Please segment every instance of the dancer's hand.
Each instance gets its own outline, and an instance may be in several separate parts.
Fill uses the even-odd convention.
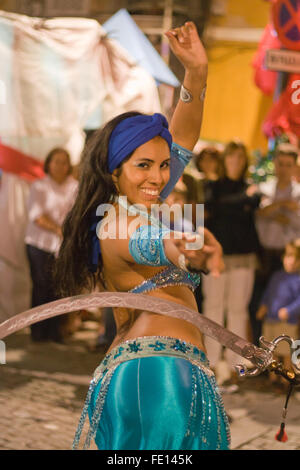
[[[214,277],[219,277],[225,267],[223,257],[223,251],[221,246],[214,236],[208,229],[204,229],[204,243],[202,248],[197,250],[193,250],[185,249],[185,254],[188,264],[191,269],[201,269],[209,271]],[[198,233],[201,233],[200,229]]]
[[[207,255],[206,267],[214,277],[219,277],[222,272],[223,272],[225,268],[223,256],[223,250],[221,245],[210,231],[204,228],[204,245],[203,250]]]
[[[169,42],[171,49],[175,55],[182,64],[186,70],[192,71],[203,70],[207,69],[208,62],[206,52],[198,34],[196,26],[193,22],[186,22],[183,26],[169,30],[165,34],[169,40]]]
[[[164,240],[166,253],[167,257],[175,264],[180,267],[178,263],[178,256],[182,253],[185,257],[185,263],[187,268],[193,270],[208,270],[214,277],[218,277],[224,269],[223,252],[221,246],[210,231],[204,228],[204,239],[198,234],[198,241],[195,235],[184,233],[179,240],[172,237],[170,240]]]
[[[173,137],[173,141],[187,149],[192,150],[199,138],[201,127],[208,69],[208,61],[206,52],[200,39],[194,22],[187,22],[182,27],[172,29],[165,33],[169,41],[170,47],[174,54],[182,64],[185,70],[183,85],[190,95],[188,101],[179,99],[170,122],[169,129]]]

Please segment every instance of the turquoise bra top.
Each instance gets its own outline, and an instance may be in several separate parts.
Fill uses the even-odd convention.
[[[129,291],[129,292],[134,293],[143,293],[151,291],[163,287],[183,285],[189,287],[193,291],[197,288],[200,283],[200,275],[193,273],[189,273],[181,269],[176,267],[175,265],[171,265],[161,271],[152,277],[143,281],[143,282]]]

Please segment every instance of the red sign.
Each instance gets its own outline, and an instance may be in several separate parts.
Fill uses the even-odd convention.
[[[289,77],[286,89],[282,93],[278,101],[274,103],[265,120],[263,126],[264,134],[273,138],[283,133],[292,134],[296,136],[300,136],[300,74],[290,74]]]
[[[272,10],[273,22],[279,38],[285,48],[292,50],[300,50],[300,0],[275,0],[273,4]]]

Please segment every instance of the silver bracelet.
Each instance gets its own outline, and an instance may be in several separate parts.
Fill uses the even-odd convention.
[[[184,87],[184,85],[182,85],[180,91],[180,99],[185,103],[189,103],[193,101],[193,96],[191,92]],[[200,100],[203,101],[205,100],[206,90],[207,90],[207,86],[205,83],[205,85],[203,88],[199,97]]]
[[[204,101],[205,99],[207,87],[207,84],[205,84],[204,88],[203,88],[199,98],[200,98],[201,101]]]
[[[192,268],[188,262],[186,265],[186,259],[184,254],[180,254],[178,257],[178,262],[180,269],[184,270],[185,272],[192,273],[201,274],[201,273],[206,275],[210,273],[209,272],[207,269],[200,269]]]
[[[180,99],[185,103],[189,103],[193,101],[193,97],[190,91],[188,91],[182,84],[180,92]]]

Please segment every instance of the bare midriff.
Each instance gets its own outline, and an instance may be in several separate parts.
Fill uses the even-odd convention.
[[[139,337],[152,336],[162,336],[173,337],[193,344],[205,352],[202,335],[199,329],[191,323],[184,320],[171,317],[146,311],[123,309],[114,309],[114,315],[117,326],[117,334],[108,351],[108,352],[122,342]],[[146,295],[151,295],[166,300],[172,301],[183,305],[197,311],[197,305],[193,294],[189,288],[185,286],[173,286],[159,289],[146,293]],[[130,320],[126,326],[126,317]],[[112,288],[111,284],[109,290],[117,290]]]

